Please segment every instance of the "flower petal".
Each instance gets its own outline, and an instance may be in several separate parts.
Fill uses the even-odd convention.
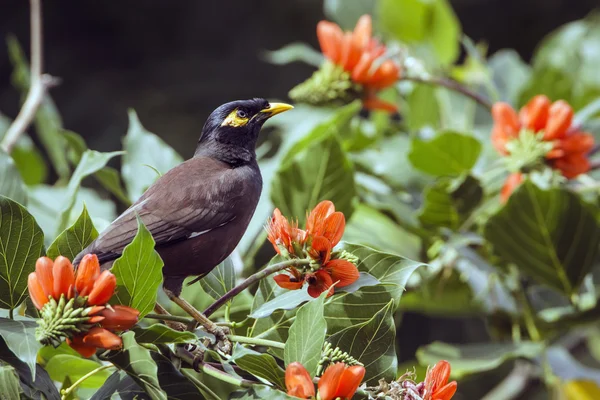
[[[285,382],[287,390],[287,394],[304,399],[313,397],[315,394],[315,389],[311,378],[308,372],[300,362],[293,362],[288,365],[285,372]]]
[[[301,289],[303,285],[303,281],[299,281],[295,280],[296,278],[291,277],[284,273],[273,276],[273,278],[278,286],[285,289],[292,290],[296,290]]]
[[[520,173],[511,173],[508,177],[503,186],[501,190],[500,197],[502,203],[506,203],[510,196],[523,181],[523,175]]]
[[[357,23],[353,32],[353,38],[355,42],[359,45],[361,49],[367,47],[371,39],[372,33],[372,24],[371,15],[365,14],[360,17]]]
[[[334,23],[327,21],[320,21],[317,25],[317,35],[321,48],[322,53],[333,62],[335,63],[339,62],[341,55],[341,49],[343,33],[340,27]]]
[[[366,372],[365,367],[358,365],[346,368],[341,375],[338,387],[335,393],[336,397],[340,397],[344,399],[351,399],[360,385],[364,376]]]
[[[68,300],[73,297],[72,288],[74,287],[75,281],[74,268],[69,259],[62,256],[60,256],[55,259],[53,266],[53,274],[54,280],[53,293],[53,297],[58,300],[63,293]]]
[[[307,217],[306,230],[309,235],[318,236],[322,235],[324,224],[325,219],[331,214],[335,212],[335,208],[334,203],[328,200],[324,200],[317,204]]]
[[[397,81],[400,75],[400,70],[398,66],[391,60],[386,60],[377,68],[373,74],[365,83],[368,86],[377,89],[383,89],[392,85]]]
[[[87,345],[83,343],[83,336],[76,336],[71,339],[67,338],[66,341],[69,346],[75,350],[81,355],[86,358],[93,356],[97,350],[95,346]]]
[[[438,389],[446,385],[450,376],[451,371],[451,367],[449,362],[445,360],[440,360],[429,372],[426,378],[427,386],[431,385],[431,389],[432,393],[436,393]]]
[[[338,282],[335,287],[344,287],[349,285],[355,282],[361,276],[356,266],[352,263],[346,260],[340,259],[336,259],[328,262],[325,266],[326,271],[330,274],[333,283]]]
[[[515,110],[507,103],[501,102],[496,102],[492,108],[492,115],[494,122],[494,130],[492,134],[492,138],[496,137],[495,141],[500,143],[494,143],[497,149],[502,152],[504,151],[504,144],[509,140],[516,138],[520,129],[520,124],[518,116]],[[502,146],[497,145],[502,143]]]
[[[106,269],[105,271],[103,271],[95,282],[92,290],[88,298],[88,305],[102,305],[107,303],[113,295],[117,284],[115,275]]]
[[[593,148],[594,144],[594,137],[590,134],[581,132],[577,132],[567,136],[558,142],[558,145],[555,147],[562,149],[566,153],[587,153]]]
[[[315,259],[320,260],[322,264],[326,264],[329,261],[332,248],[333,247],[329,239],[323,236],[317,236],[312,239],[311,246],[309,250],[309,254]]]
[[[43,290],[46,297],[53,295],[54,278],[53,277],[53,262],[50,258],[46,257],[41,257],[36,260],[35,270],[38,280]]]
[[[563,175],[564,176],[569,179],[573,179],[579,175],[588,172],[590,169],[590,162],[584,154],[578,153],[573,154],[568,154],[563,157],[553,160],[553,167],[560,170]]]
[[[329,366],[325,371],[321,377],[318,383],[318,388],[319,398],[322,400],[331,400],[335,399],[338,387],[340,383],[340,379],[347,366],[343,363],[336,363]]]
[[[93,346],[106,349],[112,350],[116,350],[122,348],[122,341],[120,337],[111,332],[106,329],[99,327],[93,327],[84,335],[83,339],[83,343],[89,346]]]
[[[394,104],[380,99],[371,93],[367,89],[367,94],[363,97],[362,102],[363,107],[368,110],[375,111],[379,110],[380,111],[384,111],[390,113],[394,113],[398,111],[398,107]]]
[[[35,307],[39,310],[49,301],[48,295],[47,297],[41,285],[35,272],[31,272],[28,277],[28,285],[29,295]]]
[[[453,396],[455,393],[457,389],[457,381],[453,381],[439,389],[434,393],[433,392],[432,400],[450,400]]]
[[[550,101],[545,95],[538,95],[533,98],[520,110],[519,117],[522,124],[527,128],[536,132],[545,128],[548,120]]]
[[[134,326],[138,321],[140,312],[134,308],[123,305],[112,305],[112,309],[106,308],[100,314],[104,319],[101,324],[103,328],[113,331],[120,331],[127,330]]]
[[[98,257],[94,254],[86,254],[82,259],[77,270],[75,282],[75,286],[77,291],[80,296],[86,296],[92,291],[95,280],[97,279],[100,273],[100,267]]]
[[[563,100],[555,101],[551,106],[550,105],[548,118],[544,134],[544,140],[552,140],[564,137],[567,131],[571,126],[573,117],[573,110],[569,104]]]
[[[308,290],[308,294],[314,298],[318,297],[325,291],[329,290],[328,297],[333,293],[333,282],[331,276],[325,270],[321,269],[312,274],[308,275],[306,279],[309,285]]]
[[[345,215],[341,212],[334,212],[325,219],[323,230],[323,236],[327,238],[331,243],[331,248],[338,244],[342,237],[344,232],[345,226]]]

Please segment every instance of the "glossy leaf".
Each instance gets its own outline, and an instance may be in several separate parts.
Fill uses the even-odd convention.
[[[235,269],[232,260],[228,257],[225,261],[220,264],[200,280],[200,284],[206,293],[215,299],[217,299],[221,297],[235,286]]]
[[[364,382],[371,384],[375,383],[382,379],[390,380],[396,377],[397,360],[394,346],[396,330],[393,315],[395,306],[391,299],[387,305],[366,322],[351,326],[329,337],[328,341],[335,347],[342,349],[365,365],[366,371]]]
[[[15,354],[18,358],[29,366],[32,375],[35,380],[36,364],[36,358],[38,350],[43,346],[35,339],[35,330],[38,325],[34,320],[30,320],[21,319],[15,320],[4,318],[0,318],[0,334],[11,352]]]
[[[166,394],[169,400],[203,400],[204,398],[195,385],[176,368],[170,360],[161,354],[155,352],[151,352],[152,359],[156,362],[158,369],[158,378],[160,386]]]
[[[18,376],[12,366],[4,366],[0,366],[0,398],[9,400],[12,399],[20,399],[20,384]]]
[[[63,382],[67,377],[73,382],[77,381],[78,379],[101,366],[100,364],[94,361],[76,356],[61,354],[52,357],[45,367],[52,379],[59,382]],[[103,370],[95,373],[81,383],[81,387],[86,388],[98,388],[102,386],[111,373],[107,370]]]
[[[197,342],[199,340],[194,333],[187,331],[181,332],[173,329],[163,324],[154,324],[144,328],[138,328],[134,329],[135,334],[135,338],[138,343],[143,343],[162,344],[175,343],[180,344]]]
[[[42,255],[43,245],[43,233],[34,219],[23,206],[5,197],[0,196],[0,308],[14,309],[25,299],[27,290],[27,281],[29,273],[35,270],[35,261]]]
[[[485,236],[493,246],[496,253],[509,262],[516,264],[519,270],[535,279],[539,282],[550,286],[568,295],[576,293],[580,284],[585,276],[591,269],[597,253],[600,240],[600,229],[594,213],[576,194],[566,189],[556,188],[544,191],[530,181],[526,181],[511,196],[507,204],[489,219],[485,227]]]
[[[284,347],[284,359],[286,366],[293,362],[297,362],[301,363],[312,377],[315,376],[322,351],[327,329],[327,324],[323,315],[324,311],[324,303],[327,292],[323,292],[318,298],[313,301],[307,303],[298,309],[295,320],[289,330],[289,335]]]
[[[156,363],[152,358],[149,350],[141,346],[135,341],[134,332],[127,332],[122,335],[123,345],[123,349],[118,351],[110,351],[104,358],[114,364],[120,369],[124,370],[137,384],[141,386],[152,399],[161,400],[166,400],[167,396],[165,392],[160,386],[158,378],[158,368]]]
[[[27,198],[23,181],[20,174],[15,165],[15,163],[11,157],[2,150],[0,150],[0,195],[7,197],[23,205],[26,205]]]
[[[358,269],[374,276],[383,284],[385,284],[397,308],[408,280],[414,271],[425,264],[392,254],[380,252],[364,246],[348,243],[344,243],[343,249],[359,258]]]
[[[252,312],[249,316],[252,318],[263,318],[267,317],[277,310],[291,310],[296,308],[301,304],[305,302],[315,300],[308,293],[305,286],[303,289],[287,291],[280,295],[275,297],[264,303],[252,311]]]
[[[101,183],[103,187],[111,193],[118,199],[122,202],[127,205],[132,204],[128,197],[122,184],[121,179],[119,172],[115,169],[111,167],[105,167],[96,172],[95,176],[97,180]]]
[[[436,342],[419,348],[416,354],[417,358],[422,365],[433,365],[443,359],[448,361],[452,367],[452,376],[459,379],[467,375],[493,370],[499,367],[505,362],[512,359],[521,357],[528,358],[533,358],[539,355],[543,348],[543,344],[531,342],[511,343],[473,343],[461,345],[453,345],[440,342]]]
[[[95,228],[86,207],[84,206],[81,214],[73,225],[61,233],[49,247],[46,253],[52,260],[61,255],[71,260],[95,240],[98,236],[98,232]]]
[[[102,153],[88,149],[83,155],[69,182],[67,189],[66,196],[64,200],[66,204],[63,206],[58,224],[59,232],[66,228],[69,222],[70,213],[75,204],[78,191],[82,181],[86,177],[93,174],[104,167],[113,157],[123,154],[123,152],[118,152]]]
[[[148,164],[163,174],[183,161],[182,157],[178,154],[158,136],[148,131],[143,127],[134,110],[129,110],[129,127],[123,143],[123,147],[126,153],[123,158],[122,171],[122,175],[131,201],[137,200],[143,193],[159,176],[155,171],[148,167]]]
[[[233,361],[242,369],[256,376],[264,379],[275,384],[280,388],[285,388],[285,372],[277,363],[275,359],[272,355],[265,353],[259,353],[249,349],[238,346],[233,356]]]
[[[263,58],[269,63],[277,65],[284,65],[299,61],[318,68],[324,61],[323,55],[312,47],[305,43],[299,42],[294,43],[291,43],[275,51],[267,51],[263,52]]]
[[[418,139],[414,139],[412,143],[412,147],[408,157],[414,167],[431,175],[438,176],[456,176],[469,171],[475,164],[479,156],[482,147],[480,142],[473,137],[454,132],[443,132],[430,141],[425,141]]]
[[[147,228],[138,219],[138,231],[132,242],[126,246],[121,256],[115,262],[111,270],[117,278],[117,290],[111,301],[115,304],[124,304],[139,310],[141,318],[153,310],[156,302],[157,292],[162,282],[162,272],[163,262],[158,254],[154,249],[155,242]]]

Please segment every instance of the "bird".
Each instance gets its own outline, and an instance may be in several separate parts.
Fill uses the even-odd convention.
[[[256,209],[262,189],[262,178],[255,151],[258,137],[263,124],[270,118],[293,108],[290,104],[269,102],[262,97],[225,103],[214,110],[205,122],[195,152],[191,158],[169,170],[147,189],[140,198],[110,224],[97,238],[75,257],[73,265],[78,265],[85,254],[96,254],[103,269],[109,269],[138,232],[138,217],[155,239],[155,249],[163,260],[163,289],[168,297],[219,338],[226,341],[226,336],[220,328],[180,297],[184,280],[191,276],[204,276],[226,259],[233,251],[243,236]]]

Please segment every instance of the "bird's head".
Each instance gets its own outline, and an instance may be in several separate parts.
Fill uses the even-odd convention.
[[[237,164],[251,161],[255,155],[255,148],[261,127],[267,120],[273,116],[293,108],[292,106],[284,103],[270,103],[266,100],[261,98],[234,101],[221,105],[210,114],[203,128],[195,155],[207,155],[232,164]]]

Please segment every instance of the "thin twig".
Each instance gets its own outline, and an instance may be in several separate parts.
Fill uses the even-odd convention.
[[[448,89],[462,94],[473,99],[475,101],[482,106],[491,111],[492,106],[493,104],[485,97],[478,94],[474,92],[457,82],[446,78],[439,78],[435,77],[429,78],[423,78],[402,76],[399,81],[408,81],[425,84],[444,87]]]
[[[236,335],[228,335],[228,337],[231,341],[235,342],[248,344],[260,346],[266,346],[280,349],[284,349],[285,345],[284,343],[279,342],[265,339],[261,339],[252,337],[248,337]]]
[[[43,66],[42,61],[43,57],[42,34],[41,0],[30,0],[31,12],[30,10],[31,38],[31,70],[30,87],[26,99],[21,108],[16,118],[9,127],[1,144],[2,149],[8,153],[10,153],[20,137],[30,125],[48,89],[58,84],[58,80],[50,75],[42,74]]]
[[[178,322],[186,324],[192,322],[192,319],[186,317],[174,315],[166,314],[155,314],[149,313],[144,316],[144,318],[157,319],[157,320],[170,321]]]
[[[217,300],[206,309],[203,314],[208,317],[227,302],[247,288],[255,283],[259,282],[262,279],[274,273],[289,267],[294,266],[306,265],[311,260],[305,259],[293,259],[274,264],[252,275]]]
[[[196,360],[192,354],[183,348],[178,348],[176,356],[193,368],[197,371],[213,377],[227,383],[240,387],[249,387],[255,384],[260,384],[257,382],[239,378],[231,375],[206,363]]]

